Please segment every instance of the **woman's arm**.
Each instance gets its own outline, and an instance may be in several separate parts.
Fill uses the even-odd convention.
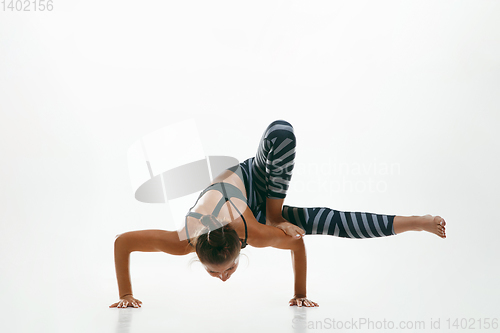
[[[284,231],[288,235],[294,237],[299,238],[305,235],[305,231],[301,228],[287,221],[282,215],[282,208],[284,199],[276,199],[266,198],[266,224],[271,226],[276,227]]]
[[[307,260],[305,247],[303,239],[299,239],[295,247],[291,252],[292,261],[294,276],[294,284],[295,298],[306,298],[306,286],[307,264]]]
[[[120,299],[124,298],[128,295],[133,296],[131,283],[129,265],[130,259],[130,253],[135,251],[148,252],[164,252],[175,255],[184,255],[193,252],[187,241],[180,241],[177,231],[153,230],[141,230],[137,231],[127,232],[122,234],[117,237],[114,243],[114,250],[115,266]]]
[[[255,247],[273,247],[281,249],[287,249],[291,250],[292,263],[294,274],[294,289],[295,295],[290,301],[290,305],[307,306],[318,306],[318,304],[307,299],[306,283],[307,269],[307,260],[305,247],[303,239],[291,237],[285,234],[283,230],[271,226],[260,224],[249,210],[245,210],[244,215],[247,222],[249,237],[249,244]]]
[[[284,201],[284,199],[276,199],[266,198],[266,220],[267,224],[274,226],[279,223],[281,222],[285,222],[286,220],[282,215],[282,208]]]

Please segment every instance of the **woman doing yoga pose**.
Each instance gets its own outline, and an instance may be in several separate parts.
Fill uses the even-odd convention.
[[[181,231],[149,230],[126,232],[117,237],[114,244],[116,272],[119,290],[120,301],[109,306],[121,308],[142,306],[142,302],[133,296],[129,269],[129,258],[132,251],[153,252],[160,251],[174,255],[183,255],[196,252],[200,261],[210,275],[225,281],[237,270],[240,250],[248,244],[255,247],[271,247],[291,250],[293,268],[295,281],[294,286],[295,290],[293,298],[289,301],[290,305],[313,307],[319,305],[306,297],[306,254],[302,236],[318,234],[349,238],[368,238],[389,236],[408,231],[427,231],[445,239],[445,220],[439,216],[400,216],[358,212],[344,212],[322,207],[303,208],[283,205],[293,170],[296,144],[293,127],[286,121],[278,120],[271,123],[264,132],[255,156],[223,172],[214,179],[211,185],[201,192],[195,204],[186,215],[185,226]],[[185,235],[186,239],[178,236]]]

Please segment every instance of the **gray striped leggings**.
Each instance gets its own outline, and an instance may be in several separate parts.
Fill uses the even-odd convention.
[[[289,221],[305,230],[307,234],[321,234],[349,238],[369,238],[395,235],[393,227],[393,222],[395,215],[387,215],[362,212],[347,212],[339,211],[328,208],[301,208],[284,205],[282,213],[283,217]]]
[[[286,197],[294,165],[296,141],[292,125],[284,120],[278,120],[271,123],[264,132],[259,145],[256,156],[240,163],[247,196],[247,203],[259,223],[266,224],[266,198],[282,199]],[[343,212],[324,207],[317,207],[303,208],[283,205],[282,215],[285,219],[305,230],[306,234],[319,234],[350,238],[369,238],[395,235],[393,228],[393,222],[395,215],[376,214],[364,212]]]

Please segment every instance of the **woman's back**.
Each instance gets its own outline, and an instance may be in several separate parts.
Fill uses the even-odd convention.
[[[199,198],[187,214],[184,229],[179,232],[185,234],[188,239],[196,236],[205,227],[201,224],[200,220],[203,215],[213,215],[226,224],[231,222],[231,227],[236,230],[245,245],[247,237],[245,221],[241,216],[244,211],[248,209],[247,203],[246,190],[243,182],[238,173],[237,167],[230,170],[226,170],[216,177],[211,184],[205,190],[201,192]]]

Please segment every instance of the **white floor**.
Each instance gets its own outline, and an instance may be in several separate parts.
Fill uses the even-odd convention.
[[[499,220],[500,76],[500,4],[495,1],[460,2],[442,0],[429,2],[363,1],[309,2],[305,1],[223,2],[129,2],[111,1],[56,1],[53,13],[0,11],[0,332],[232,332],[401,331],[440,332],[472,331],[499,332],[495,325],[500,318]],[[287,306],[293,294],[293,275],[288,251],[246,248],[238,271],[225,283],[210,277],[197,263],[189,264],[190,258],[154,253],[132,253],[131,271],[134,295],[144,303],[141,309],[109,309],[118,297],[113,258],[114,235],[130,230],[167,228],[172,221],[167,205],[137,203],[131,190],[126,150],[143,135],[186,118],[196,119],[206,155],[228,155],[241,161],[255,154],[263,129],[276,118],[291,121],[297,137],[296,167],[285,204],[300,206],[326,206],[339,210],[404,215],[441,214],[447,221],[447,240],[419,231],[380,239],[356,240],[307,235],[308,267],[308,296],[321,307],[308,309]]]

